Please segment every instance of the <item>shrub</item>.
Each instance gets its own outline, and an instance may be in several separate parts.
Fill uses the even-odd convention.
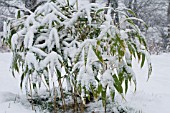
[[[115,94],[118,93],[124,97],[128,90],[129,82],[133,81],[136,87],[136,77],[132,67],[132,59],[137,58],[142,68],[146,58],[149,66],[148,78],[152,70],[147,50],[145,39],[138,28],[134,23],[133,20],[140,20],[134,17],[129,17],[125,12],[133,14],[131,10],[127,9],[120,10],[109,7],[102,7],[97,4],[89,4],[84,6],[77,10],[73,4],[52,0],[37,8],[34,12],[30,12],[30,15],[22,15],[21,10],[17,10],[16,19],[11,19],[7,21],[7,25],[3,28],[6,28],[5,32],[6,36],[5,40],[12,50],[13,56],[12,64],[11,66],[14,77],[16,72],[20,73],[21,77],[20,86],[22,89],[24,84],[25,86],[27,97],[34,101],[33,95],[39,96],[39,92],[44,85],[49,92],[49,96],[52,98],[54,110],[60,109],[56,106],[60,104],[56,99],[58,98],[62,104],[63,110],[66,110],[68,105],[67,99],[70,98],[74,101],[74,110],[84,110],[84,105],[91,100],[98,101],[101,99],[106,113],[107,104],[107,100],[114,102]],[[121,13],[120,23],[114,23],[115,17],[111,17],[113,12],[117,12]],[[68,85],[64,87],[66,83]]]

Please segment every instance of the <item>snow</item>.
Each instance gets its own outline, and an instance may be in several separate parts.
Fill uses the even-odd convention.
[[[169,113],[170,111],[170,87],[169,89],[170,85],[169,83],[170,79],[169,72],[170,74],[170,54],[164,54],[156,56],[152,54],[151,58],[153,67],[153,71],[150,79],[147,82],[147,65],[145,64],[143,69],[142,69],[138,66],[136,61],[134,61],[133,66],[135,70],[137,83],[137,90],[138,91],[134,92],[134,86],[131,86],[126,96],[126,101],[124,101],[120,98],[117,100],[121,102],[126,106],[134,108],[139,111],[143,113]],[[16,78],[14,78],[9,70],[10,65],[10,61],[12,57],[12,53],[0,53],[0,110],[1,108],[0,113],[35,113],[35,112],[31,110],[31,105],[27,102],[25,97],[23,93],[25,93],[24,91],[22,92],[19,87],[19,76],[16,76]]]
[[[76,52],[80,53],[80,61],[75,64],[72,71],[79,68],[79,72],[78,79],[82,85],[88,85],[89,81],[94,83],[91,76],[94,76],[92,69],[92,63],[97,59],[92,48],[92,46],[96,40],[88,39],[83,42],[79,44],[77,48],[75,47],[76,39],[73,41],[74,38],[77,38],[69,35],[66,39],[60,37],[61,34],[67,34],[66,30],[57,31],[57,29],[53,28],[52,21],[55,20],[59,16],[64,19],[62,23],[67,27],[71,27],[80,15],[86,15],[90,25],[91,23],[91,19],[90,15],[89,10],[90,5],[84,6],[79,8],[78,12],[73,14],[72,18],[65,17],[65,14],[61,13],[60,8],[55,7],[53,3],[48,3],[37,9],[34,14],[32,13],[24,22],[26,28],[24,28],[12,36],[12,50],[16,50],[21,47],[19,42],[24,39],[24,49],[26,49],[25,62],[29,69],[34,68],[30,75],[28,73],[26,76],[26,81],[25,85],[28,90],[27,85],[29,76],[33,77],[33,84],[38,80],[34,75],[39,71],[45,69],[47,66],[49,73],[50,77],[53,78],[53,74],[58,70],[62,73],[62,64],[64,59],[60,56],[57,52],[60,52],[60,39],[65,39],[63,40],[63,44],[69,47],[66,50],[64,47],[62,48],[65,52],[63,53],[66,54],[65,59],[69,56],[73,56],[74,57]],[[104,36],[104,40],[107,40],[105,36],[106,33],[110,34],[112,33],[116,33],[120,30],[114,26],[110,15],[111,12],[109,8],[107,15],[105,15],[106,21],[99,27],[101,30],[100,34],[97,39],[102,39]],[[28,102],[24,99],[20,99],[18,95],[21,95],[23,98],[22,93],[17,89],[16,89],[17,93],[10,90],[8,92],[2,92],[2,103],[11,101],[13,102],[17,102],[17,104]],[[128,106],[131,106],[138,110],[142,109],[147,112],[147,109],[140,104],[139,104],[141,100],[137,101],[139,92],[134,95],[130,89],[127,96],[127,101],[129,98],[129,101],[123,103]],[[37,37],[35,36],[37,32],[36,29],[44,26],[47,21],[49,29],[42,29],[47,33],[41,33],[47,36],[47,39],[45,38],[46,36],[40,36],[35,42],[35,46],[33,39]],[[106,70],[106,72],[104,68],[104,74],[106,77],[101,78],[103,84],[108,84],[110,88],[114,86],[110,85],[112,84],[111,73],[109,77],[110,70]],[[134,73],[130,66],[126,65],[126,62],[130,62],[132,60],[129,58],[124,62],[120,65],[125,65],[125,69],[128,73],[132,73],[132,78],[136,86],[136,80],[135,73]],[[138,52],[145,54],[145,52],[140,50],[146,49],[139,43],[138,39],[135,42],[137,45]],[[138,71],[141,70],[135,67],[135,71],[137,71],[137,75],[146,75],[147,66],[146,65],[143,71]],[[103,50],[104,51],[103,56],[102,54],[103,59],[110,58],[109,54],[108,56],[106,52],[111,50],[109,48],[107,51]],[[142,91],[142,93],[146,93],[143,98],[149,98],[153,95],[148,95],[148,91]],[[141,90],[146,81],[141,81],[144,79],[139,78],[140,81],[137,82],[141,83]],[[137,99],[135,99],[136,105],[133,105],[133,99],[130,98],[137,96]],[[122,37],[128,34],[125,31],[121,32],[121,37]],[[113,69],[112,66],[112,60],[109,60],[110,66],[109,64],[109,69]],[[48,51],[42,51],[41,49],[45,48],[47,45]],[[8,96],[13,98],[3,98],[4,94]],[[58,49],[56,53],[53,50],[54,46],[57,46],[54,48]],[[47,15],[43,18],[39,14],[42,12],[42,15]],[[17,82],[14,84],[18,86],[18,78],[16,78]],[[11,78],[9,85],[12,84],[12,88],[14,83],[11,83],[12,79]],[[104,47],[107,47],[106,43],[102,43]],[[36,55],[40,57],[36,62]],[[38,16],[35,21],[35,14],[38,14]],[[144,101],[144,104],[150,104],[146,101]],[[67,43],[68,40],[72,41],[72,43]],[[156,82],[154,85],[156,88],[152,89],[157,89]],[[74,27],[72,27],[73,35],[74,33]],[[109,29],[113,27],[113,31]],[[147,56],[147,60],[151,61],[150,60]],[[44,80],[47,75],[44,75]],[[157,100],[157,97],[152,100]],[[46,8],[48,10],[42,10]],[[125,57],[128,57],[127,53]],[[3,72],[1,76],[4,76]],[[9,76],[9,73],[5,74]],[[29,108],[29,106],[23,106]],[[137,19],[135,18],[129,18],[132,19]],[[69,50],[74,50],[72,51],[69,52]],[[136,25],[132,27],[137,27]],[[154,107],[152,109],[156,110]],[[94,5],[96,4],[92,4],[92,6]],[[68,53],[73,52],[71,54]],[[88,56],[86,59],[86,55]],[[40,43],[45,42],[42,44]],[[96,57],[89,57],[94,56]],[[135,29],[138,30],[138,28]],[[49,32],[49,38],[48,36]],[[123,38],[126,39],[126,37]],[[137,64],[134,65],[137,66]],[[10,71],[5,71],[8,72]],[[3,78],[6,79],[8,78]]]
[[[56,48],[60,48],[60,45],[58,32],[56,28],[52,28],[52,31],[51,29],[49,37],[49,41],[48,45],[49,43],[48,47],[49,46],[52,44],[49,42],[52,42],[52,40],[55,40],[55,42]],[[54,38],[55,39],[53,39],[53,38]]]
[[[14,78],[9,70],[10,70],[10,61],[12,57],[12,54],[8,53],[0,53],[0,113],[34,113],[31,109],[30,105],[29,104],[24,97],[22,92],[19,87],[19,79],[16,75],[16,78]],[[20,99],[18,98],[19,94],[21,96],[19,97],[23,99]],[[30,106],[27,106],[28,105]]]
[[[25,38],[24,39],[24,47],[27,48],[31,48],[33,44],[33,43],[34,34],[31,28],[26,34]]]
[[[4,22],[3,31],[3,36],[6,37],[7,35],[7,24],[8,23]]]
[[[113,77],[111,76],[115,73],[111,72],[113,71],[109,69],[105,71],[101,77],[101,82],[102,86],[106,87],[108,84],[109,88],[114,89],[113,83],[114,83]]]
[[[34,54],[29,52],[28,52],[25,59],[29,69],[30,69],[34,68],[31,66],[33,65],[36,70],[38,70],[38,66],[39,68],[37,61],[36,63],[36,58]]]
[[[147,67],[145,64],[144,69],[140,70],[138,65],[137,67],[136,64],[138,62],[135,62],[134,70],[137,75],[136,77],[137,81],[137,92],[135,93],[134,94],[133,90],[129,91],[126,97],[126,101],[125,104],[132,107],[135,106],[135,108],[141,110],[142,112],[143,113],[170,113],[170,90],[170,83],[169,85],[170,77],[169,75],[170,71],[170,54],[161,54],[163,55],[155,56],[157,55],[152,55],[151,58],[153,67],[153,71],[151,76],[149,80],[147,82]]]

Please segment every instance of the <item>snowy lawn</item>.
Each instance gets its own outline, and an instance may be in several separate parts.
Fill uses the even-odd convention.
[[[141,109],[142,113],[170,113],[170,54],[162,54],[164,55],[160,55],[156,56],[156,55],[151,56],[153,71],[149,81],[147,81],[147,74],[146,65],[145,68],[141,70],[142,69],[138,68],[140,66],[135,67],[135,72],[137,76],[137,91],[135,94],[131,91],[129,91],[129,93],[127,96],[127,101],[128,106],[135,106],[136,109]]]
[[[137,77],[137,90],[135,94],[133,91],[133,87],[130,91],[129,89],[127,96],[126,94],[126,102],[122,102],[127,106],[132,107],[138,110],[142,111],[142,113],[170,113],[170,54],[165,54],[157,56],[154,55],[150,58],[152,59],[153,71],[151,77],[147,83],[147,68],[145,65],[144,69],[140,69],[134,62],[134,67]],[[19,85],[19,81],[18,77],[14,78],[9,70],[10,64],[11,54],[9,53],[0,53],[0,113],[33,113],[35,112],[31,111],[31,107],[23,95],[25,95],[20,90]]]
[[[10,71],[10,66],[11,54],[9,53],[0,53],[0,113],[33,113],[35,112],[31,111],[31,108],[29,104],[26,100],[21,91],[19,87],[19,79],[17,77],[15,78],[14,79]],[[19,100],[19,94],[21,98]],[[21,102],[21,103],[17,101],[20,100]]]

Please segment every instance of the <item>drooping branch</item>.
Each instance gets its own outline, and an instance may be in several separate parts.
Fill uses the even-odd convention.
[[[168,43],[170,46],[170,0],[169,1],[167,13],[167,17],[168,29],[168,33],[169,43]]]
[[[106,3],[106,7],[110,7],[109,6],[113,8],[114,9],[118,8],[118,0],[108,0],[107,5]],[[118,12],[114,12],[112,9],[111,15],[112,17],[116,16],[115,17],[114,23],[118,25],[119,21],[119,17]],[[107,10],[104,12],[107,13]]]
[[[9,7],[17,9],[20,9],[20,7],[10,4],[4,1],[0,1],[0,6]]]
[[[25,12],[27,11],[23,10],[23,8],[21,8],[15,5],[13,5],[4,1],[0,1],[0,6],[6,7],[9,8],[21,9],[21,11]],[[38,3],[31,8],[29,10],[33,12],[37,9],[36,8],[45,3],[46,3],[46,1],[42,1]],[[27,6],[26,8],[28,8]]]
[[[31,11],[35,11],[37,8],[38,7],[43,4],[47,2],[46,1],[42,1],[37,4],[32,8],[31,7]]]
[[[37,0],[25,0],[25,7],[30,10],[34,7],[37,2]]]
[[[90,0],[90,3],[96,3],[96,0]]]

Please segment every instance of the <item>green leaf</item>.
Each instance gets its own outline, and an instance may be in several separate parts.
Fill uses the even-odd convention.
[[[118,75],[120,83],[122,84],[124,80],[124,75],[123,77],[124,72],[120,72]]]
[[[142,58],[141,65],[141,69],[144,65],[145,61],[145,55],[146,54],[142,53]]]
[[[36,87],[37,87],[35,83],[32,83],[33,87],[34,90]]]
[[[130,9],[127,10],[131,15],[136,17],[136,14]]]
[[[100,45],[101,41],[99,40],[97,40],[97,45]]]
[[[90,102],[90,98],[91,96],[89,90],[88,92],[88,99]]]
[[[15,74],[13,68],[12,70],[12,74],[15,79]]]
[[[19,19],[21,17],[20,10],[18,10],[17,15],[17,19]]]
[[[89,20],[86,18],[79,18],[78,20],[82,22],[87,22]]]
[[[56,68],[58,80],[61,80],[62,76],[61,77],[61,72]]]
[[[21,90],[22,88],[22,86],[25,75],[25,73],[22,73],[21,77],[20,86]]]
[[[115,96],[115,91],[110,91],[111,99],[112,97],[112,102],[114,102]]]
[[[80,51],[75,57],[74,59],[75,59],[74,63],[77,63],[79,60],[81,53]]]
[[[128,48],[131,54],[136,58],[135,50],[134,49],[131,44],[128,43]]]
[[[114,84],[115,89],[121,94],[123,93],[123,89],[121,85],[119,84]]]
[[[141,59],[141,52],[137,52],[138,61],[142,60]]]
[[[97,80],[97,82],[101,82],[100,81],[97,76],[95,76],[95,80]]]
[[[106,106],[106,90],[102,90],[102,100],[103,106]]]
[[[101,93],[103,88],[101,84],[99,84],[98,87],[98,94]]]
[[[28,66],[27,64],[25,71],[23,72],[21,76],[20,87],[22,90],[23,81],[25,77],[28,72]]]
[[[19,69],[17,61],[18,61],[18,56],[19,55],[15,54],[13,56],[12,66],[12,70],[14,70],[18,72],[19,74]],[[14,73],[13,72],[13,74],[14,74]]]
[[[19,71],[19,70],[17,62],[14,61],[12,65],[13,70],[17,71],[18,73]]]
[[[127,22],[133,26],[135,26],[134,22],[130,19],[127,19]]]
[[[143,44],[146,48],[147,46],[146,42],[144,38],[142,38],[142,39]]]
[[[104,11],[104,9],[100,9],[95,13],[97,14],[103,11]]]
[[[93,50],[97,57],[100,62],[103,63],[103,59],[101,55],[101,52],[97,50],[98,49],[93,46]]]
[[[15,28],[14,30],[13,28],[10,33],[9,40],[8,38],[7,42],[11,49],[11,41],[12,37],[16,32]]]
[[[115,88],[120,94],[123,93],[123,89],[120,82],[117,77],[115,73],[113,76],[114,82],[114,86]]]
[[[148,25],[145,23],[143,23],[146,29],[148,29]]]
[[[128,79],[126,79],[125,82],[125,95],[127,93],[128,89]]]
[[[42,28],[43,30],[45,26],[41,26],[38,28],[39,32]]]

